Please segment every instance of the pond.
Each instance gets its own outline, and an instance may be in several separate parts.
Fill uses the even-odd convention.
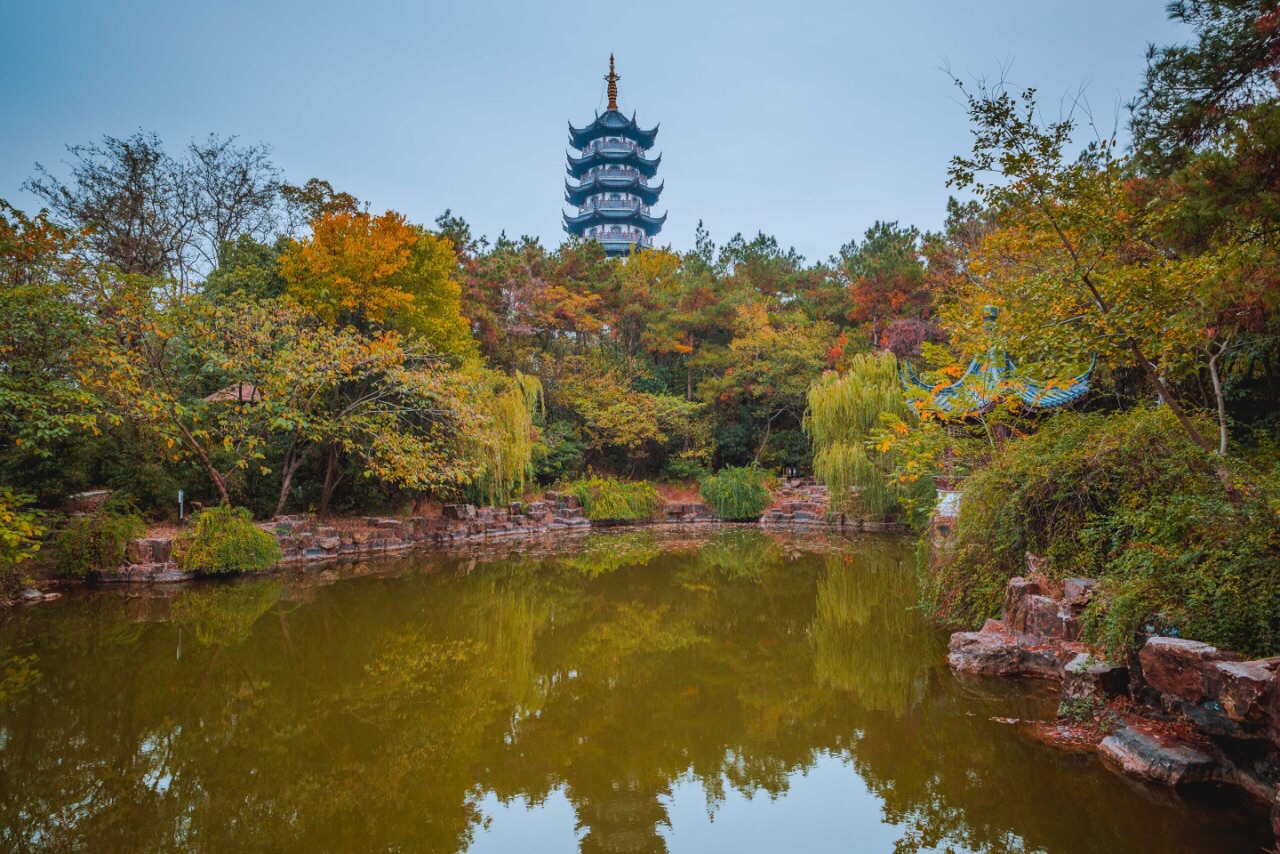
[[[1042,745],[1012,720],[1051,717],[1057,691],[1043,683],[961,679],[944,666],[946,638],[911,610],[917,599],[912,544],[897,538],[774,533],[725,525],[696,533],[618,529],[563,542],[513,544],[498,550],[424,552],[400,559],[167,591],[101,590],[11,612],[0,623],[0,842],[6,850],[192,851],[661,852],[759,851],[958,852],[1259,851],[1270,844],[1264,812],[1235,795],[1148,788],[1109,772],[1093,758]]]

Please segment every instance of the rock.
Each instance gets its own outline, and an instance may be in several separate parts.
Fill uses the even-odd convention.
[[[1139,653],[1143,676],[1147,683],[1157,691],[1173,695],[1191,703],[1199,703],[1208,696],[1208,682],[1205,671],[1206,666],[1229,657],[1220,652],[1217,648],[1201,642],[1169,637],[1153,637],[1148,640]]]
[[[21,590],[20,597],[23,601],[30,602],[40,601],[44,598],[42,593],[38,589],[29,588],[22,591]]]
[[[318,542],[319,548],[326,550],[334,550],[338,548],[340,544],[340,539],[336,536],[322,537]]]
[[[1220,766],[1215,760],[1196,746],[1170,738],[1160,738],[1133,727],[1125,727],[1101,741],[1099,753],[1117,763],[1127,773],[1144,779],[1169,785],[1212,780],[1216,776]]]
[[[1089,653],[1079,653],[1063,669],[1063,699],[1078,699],[1090,696],[1110,697],[1123,695],[1127,692],[1129,676],[1127,667],[1108,663]]]
[[[1217,662],[1208,666],[1209,684],[1224,713],[1232,720],[1241,723],[1261,723],[1266,720],[1275,690],[1276,680],[1275,673],[1261,661]]]
[[[315,559],[324,557],[325,555],[323,550],[319,548],[308,548],[303,550],[303,557],[307,559]]]
[[[192,578],[192,574],[181,570],[173,569],[167,569],[158,571],[152,575],[151,579],[153,583],[178,583],[187,581]]]
[[[955,670],[982,676],[1013,676],[1022,672],[1022,655],[1014,637],[1008,633],[1005,624],[989,619],[980,632],[957,632],[950,637],[948,663]]]
[[[1060,615],[1060,605],[1059,601],[1048,596],[1042,595],[1030,595],[1025,598],[1026,618],[1026,624],[1023,630],[1026,634],[1041,638],[1059,638],[1064,636],[1062,621]]]
[[[155,562],[162,563],[168,563],[172,558],[174,542],[173,538],[154,538],[151,540],[152,546],[152,557]]]
[[[1067,578],[1064,582],[1064,593],[1063,604],[1069,607],[1081,609],[1088,604],[1097,585],[1096,580],[1085,578]]]
[[[1014,577],[1008,584],[1006,590],[1006,597],[1003,610],[1004,622],[1012,632],[1025,632],[1027,628],[1028,604],[1030,597],[1040,595],[1042,591],[1041,587],[1038,583],[1019,577]]]
[[[152,551],[150,541],[145,539],[135,539],[129,541],[126,546],[126,550],[125,559],[128,564],[138,565],[152,562]]]

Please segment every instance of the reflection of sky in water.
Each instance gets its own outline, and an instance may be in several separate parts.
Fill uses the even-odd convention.
[[[670,795],[662,798],[671,825],[660,830],[671,854],[706,854],[710,852],[772,852],[801,851],[805,854],[893,852],[904,834],[903,829],[885,822],[880,799],[871,793],[852,767],[840,758],[826,753],[806,772],[789,775],[787,791],[775,799],[762,792],[749,796],[729,786],[722,801],[709,810],[706,790],[698,780],[686,775],[677,780]],[[563,789],[554,790],[543,803],[532,805],[520,796],[505,804],[488,792],[479,804],[487,826],[477,832],[467,854],[506,854],[517,851],[529,854],[557,854],[577,851],[581,835],[574,832],[575,812]],[[945,851],[966,854],[972,850],[953,842],[937,847],[911,848],[921,852]],[[1021,850],[1020,841],[1010,840],[1010,850]]]

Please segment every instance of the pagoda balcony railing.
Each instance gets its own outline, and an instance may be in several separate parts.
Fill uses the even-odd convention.
[[[644,207],[647,213],[647,206],[643,206],[639,200],[631,199],[592,199],[587,204],[580,206],[580,212],[584,213],[589,210],[613,209],[634,210]]]
[[[595,178],[618,178],[628,180],[639,178],[642,185],[647,186],[647,178],[635,169],[623,167],[596,168],[583,175],[582,182],[589,183]]]
[[[652,238],[646,236],[644,232],[637,230],[626,230],[618,232],[612,232],[588,235],[588,239],[595,239],[602,242],[613,243],[635,243],[647,246],[652,246]]]
[[[598,140],[588,144],[582,151],[585,154],[593,152],[620,152],[629,153],[640,148],[636,143],[629,141],[606,141]]]

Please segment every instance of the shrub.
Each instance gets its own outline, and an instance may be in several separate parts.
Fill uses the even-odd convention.
[[[275,537],[253,525],[251,515],[247,509],[218,506],[201,512],[195,518],[195,530],[180,543],[179,560],[184,569],[203,574],[218,574],[261,571],[280,561],[282,554]]]
[[[973,625],[998,613],[1008,578],[1022,573],[1026,551],[1046,557],[1046,571],[1055,579],[1084,574],[1101,582],[1086,617],[1086,638],[1114,650],[1129,647],[1151,632],[1174,633],[1257,656],[1280,651],[1280,518],[1275,511],[1276,489],[1255,474],[1229,491],[1214,473],[1217,461],[1191,444],[1166,407],[1155,407],[1109,415],[1063,413],[1052,418],[1037,434],[1012,444],[990,465],[967,482],[953,543],[924,580],[936,616]]]
[[[625,481],[612,478],[591,477],[572,482],[563,486],[562,490],[575,496],[581,505],[586,518],[592,521],[638,521],[652,518],[661,504],[661,498],[653,486],[649,483]]]
[[[59,574],[69,577],[80,578],[114,569],[124,564],[128,542],[145,534],[145,525],[140,517],[129,508],[109,504],[91,515],[83,515],[70,518],[56,540]]]
[[[772,478],[763,470],[755,467],[725,467],[719,472],[704,478],[700,485],[701,494],[712,506],[719,518],[731,521],[756,521],[771,501],[770,487]]]
[[[0,593],[15,594],[26,581],[19,566],[35,555],[40,547],[39,539],[44,533],[39,512],[24,508],[31,500],[30,496],[15,494],[6,489],[0,488]]]

